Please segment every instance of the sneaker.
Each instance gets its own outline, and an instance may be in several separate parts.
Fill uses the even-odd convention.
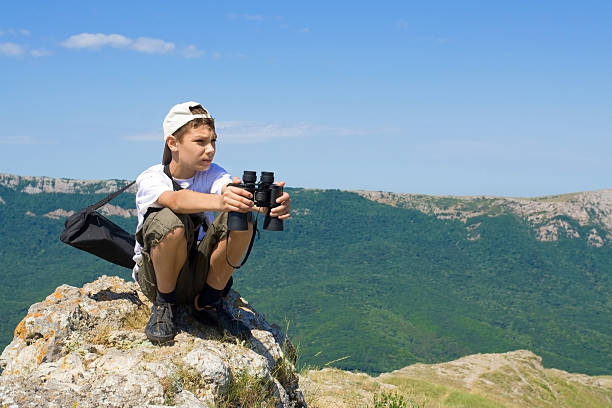
[[[170,303],[156,301],[153,306],[151,316],[145,328],[146,337],[154,344],[163,344],[171,342],[175,336],[175,305]]]
[[[237,319],[223,307],[223,300],[221,300],[213,305],[208,305],[199,311],[194,308],[193,313],[194,318],[204,324],[217,327],[222,333],[228,333],[243,340],[248,340],[251,336],[251,331],[244,323]]]

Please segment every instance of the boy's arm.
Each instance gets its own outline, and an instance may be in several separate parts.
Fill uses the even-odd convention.
[[[157,200],[157,203],[172,210],[177,213],[182,214],[198,213],[205,211],[219,211],[228,212],[232,211],[243,212],[249,211],[253,205],[252,196],[248,191],[236,187],[226,186],[222,188],[222,194],[207,194],[185,189],[177,191],[166,191],[161,194]]]

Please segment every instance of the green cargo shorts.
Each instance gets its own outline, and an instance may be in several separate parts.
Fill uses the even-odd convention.
[[[227,237],[227,212],[221,212],[209,227],[203,239],[198,243],[194,237],[194,224],[188,214],[177,214],[167,207],[159,211],[151,214],[147,217],[142,227],[136,234],[136,238],[142,245],[142,257],[138,264],[137,281],[146,297],[154,302],[157,295],[157,288],[156,277],[150,254],[150,250],[161,241],[166,234],[177,227],[184,228],[187,241],[188,257],[178,276],[176,288],[177,302],[183,304],[192,304],[195,297],[204,288],[210,264],[210,257],[218,242]]]

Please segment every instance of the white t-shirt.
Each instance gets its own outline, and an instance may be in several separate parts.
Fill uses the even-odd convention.
[[[163,170],[164,166],[161,163],[148,168],[137,177],[136,184],[138,189],[136,195],[136,206],[138,213],[138,224],[136,231],[140,230],[144,222],[144,216],[149,207],[161,208],[164,207],[156,202],[160,195],[166,191],[173,191],[172,181],[167,177]],[[222,194],[222,187],[226,185],[232,181],[229,173],[224,169],[216,164],[212,163],[207,171],[197,171],[195,175],[188,179],[174,179],[182,188],[203,193],[218,194]],[[140,244],[136,241],[133,258],[136,263],[134,267],[132,276],[136,281],[136,275],[138,272],[138,263],[142,257]],[[204,212],[210,224],[214,219],[214,214],[211,212]],[[200,241],[204,235],[204,231],[201,228],[199,237]]]

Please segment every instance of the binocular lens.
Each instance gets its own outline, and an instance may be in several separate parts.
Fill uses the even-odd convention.
[[[243,183],[255,183],[256,179],[256,172],[252,171],[244,171],[243,174]]]
[[[262,170],[260,179],[261,183],[270,184],[272,184],[274,181],[274,173],[272,172],[263,172]]]

